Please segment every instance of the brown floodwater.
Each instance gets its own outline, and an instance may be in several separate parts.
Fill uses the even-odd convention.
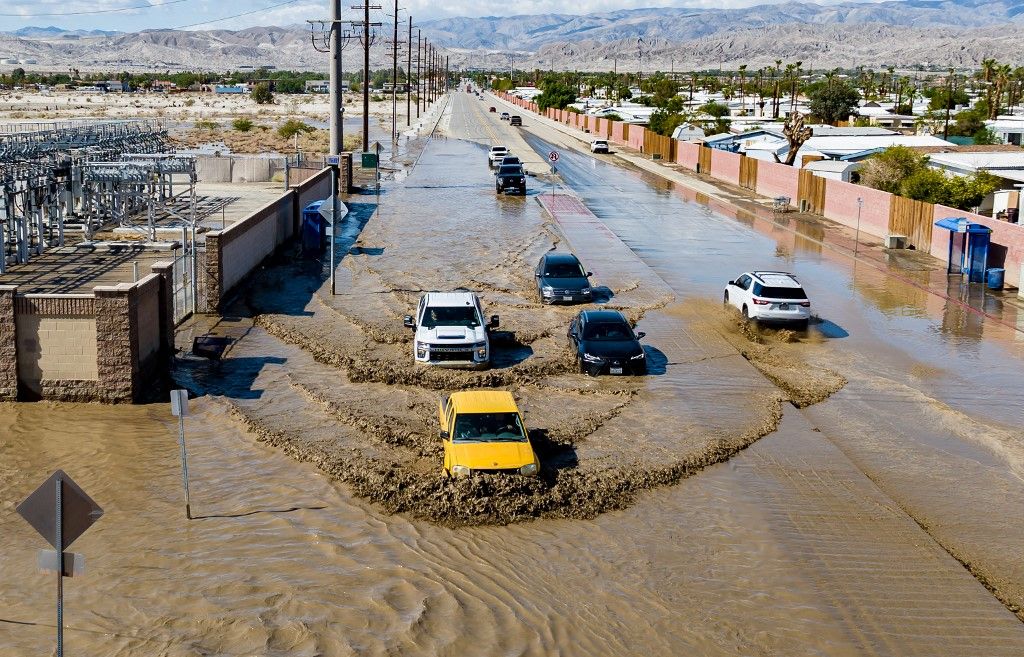
[[[453,139],[431,142],[411,175],[376,196],[350,198],[353,213],[340,240],[339,296],[325,292],[320,265],[281,259],[213,330],[237,339],[219,366],[182,358],[177,377],[199,393],[188,422],[193,522],[185,519],[174,424],[166,404],[126,407],[37,404],[0,404],[0,657],[52,652],[54,581],[33,568],[42,541],[12,510],[54,468],[65,468],[107,513],[73,548],[86,555],[86,574],[66,583],[67,654],[150,655],[624,655],[1018,655],[1024,647],[1024,626],[1008,609],[1024,578],[1014,568],[1016,522],[999,531],[977,505],[987,502],[1011,519],[1020,487],[1012,467],[1019,445],[1013,412],[997,411],[977,436],[969,428],[987,416],[982,395],[954,399],[950,357],[943,348],[925,349],[911,360],[900,343],[915,341],[934,309],[926,305],[891,322],[903,332],[880,344],[860,336],[871,329],[848,314],[827,316],[806,335],[753,330],[725,313],[704,289],[749,248],[773,250],[760,235],[721,229],[721,242],[675,227],[658,208],[681,201],[665,191],[626,190],[658,220],[656,229],[606,213],[610,198],[593,204],[606,227],[594,240],[543,215],[533,198],[494,198],[481,146]],[[525,487],[441,479],[433,409],[442,391],[476,385],[503,387],[516,394],[547,458],[549,475]],[[586,379],[573,372],[564,350],[564,327],[574,310],[536,304],[530,273],[539,255],[553,246],[576,249],[607,291],[605,304],[621,309],[647,331],[653,373],[645,378]],[[423,289],[478,289],[509,333],[493,371],[470,373],[414,368],[402,319]],[[499,137],[522,149],[515,133],[484,115],[477,100],[457,93],[441,125],[479,141]],[[884,287],[893,308],[914,307],[915,297],[885,286],[877,273],[853,276],[861,295]],[[988,363],[997,333],[986,327],[987,342],[951,329],[941,334]],[[842,266],[823,257],[809,263],[820,281],[845,280]],[[720,219],[690,203],[685,217],[721,228]],[[594,184],[634,185],[593,168]],[[951,468],[972,491],[951,495]]]

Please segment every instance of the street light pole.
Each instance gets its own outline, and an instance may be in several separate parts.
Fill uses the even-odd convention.
[[[856,229],[855,238],[855,247],[854,256],[856,257],[858,253],[859,249],[859,234],[860,230],[861,216],[863,204],[863,198],[859,197],[857,199],[858,208]]]

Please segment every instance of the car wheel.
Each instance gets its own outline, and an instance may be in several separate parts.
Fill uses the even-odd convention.
[[[744,320],[749,322],[753,320],[753,317],[749,313],[748,306],[744,303],[741,310]]]
[[[806,332],[809,326],[809,320],[805,319],[795,323],[794,327],[797,331]]]
[[[728,290],[724,292],[723,300],[723,304],[725,305],[729,305],[730,301],[729,299],[729,295]]]

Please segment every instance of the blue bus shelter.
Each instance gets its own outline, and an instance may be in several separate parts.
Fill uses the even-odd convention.
[[[985,282],[991,229],[981,224],[969,222],[965,217],[951,217],[935,222],[935,226],[950,231],[948,255],[947,274],[967,274],[969,282]]]

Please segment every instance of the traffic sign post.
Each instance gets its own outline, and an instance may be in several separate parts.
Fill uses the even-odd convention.
[[[189,482],[188,478],[187,455],[185,440],[185,434],[184,419],[188,414],[188,390],[178,389],[172,390],[170,395],[172,415],[178,417],[179,433],[179,442],[182,465],[182,472],[186,504],[186,518],[191,520]]]
[[[554,195],[555,185],[555,181],[554,177],[557,172],[557,168],[555,165],[559,159],[559,153],[553,150],[549,152],[548,159],[551,163],[551,192],[552,198]]]
[[[39,556],[39,566],[57,573],[57,657],[63,657],[63,577],[81,573],[84,559],[80,559],[81,555],[65,554],[64,549],[68,547],[103,515],[103,511],[63,470],[58,470],[17,507],[17,512],[54,548],[54,552],[43,550]]]

